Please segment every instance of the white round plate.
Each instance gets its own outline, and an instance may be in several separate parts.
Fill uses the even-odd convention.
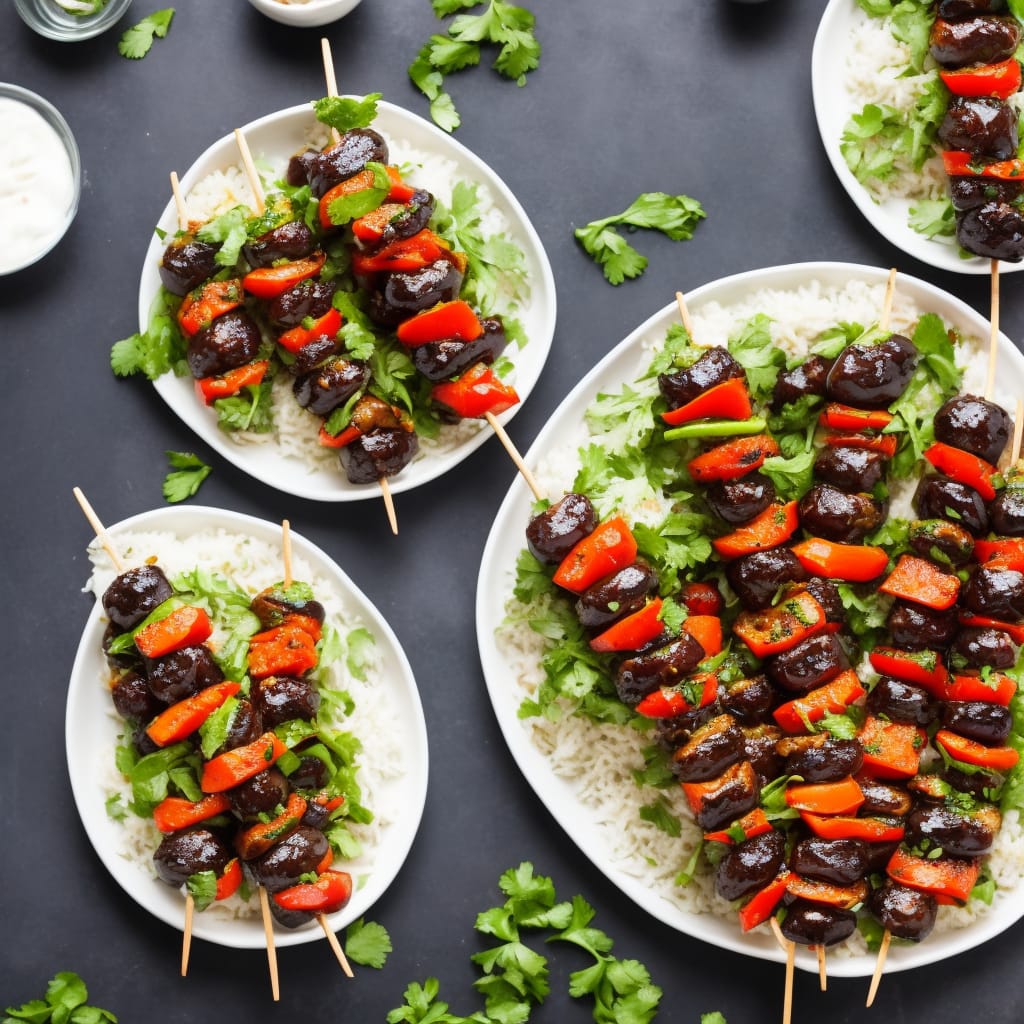
[[[536,384],[553,340],[556,309],[554,278],[543,245],[521,205],[497,174],[467,148],[421,118],[393,104],[380,101],[374,126],[396,150],[409,146],[455,163],[454,178],[486,186],[509,225],[507,236],[524,251],[529,297],[515,310],[530,342],[521,350],[511,344],[504,353],[515,365],[514,385],[522,401],[498,417],[503,424],[513,417]],[[215,413],[197,399],[192,378],[165,374],[154,382],[155,389],[180,418],[224,458],[257,479],[284,492],[315,501],[347,501],[375,499],[381,494],[376,484],[352,485],[339,467],[312,473],[301,461],[285,455],[276,443],[236,445],[218,427]],[[290,156],[307,144],[310,131],[318,124],[309,104],[278,111],[242,127],[254,159],[270,164],[275,179],[282,177]],[[421,456],[389,481],[391,492],[400,493],[430,481],[453,468],[486,441],[493,433],[482,420],[479,430],[447,452]],[[185,194],[207,174],[239,164],[238,150],[233,134],[216,141],[195,161],[180,181]],[[140,281],[139,308],[140,331],[146,331],[151,306],[160,286],[158,264],[167,242],[155,233],[147,251]],[[159,228],[170,236],[178,229],[174,203],[169,201],[159,220]]]
[[[516,479],[500,507],[485,548],[478,580],[476,609],[479,650],[490,699],[509,749],[526,778],[552,815],[595,865],[629,898],[664,924],[717,946],[764,959],[784,961],[785,955],[770,933],[762,927],[744,936],[735,919],[686,912],[652,890],[641,876],[627,873],[611,854],[607,832],[578,794],[579,785],[555,774],[548,759],[533,743],[517,712],[524,695],[497,644],[496,631],[505,619],[505,607],[513,592],[517,556],[525,546],[525,529],[531,515],[533,496],[521,478]],[[674,302],[656,313],[602,359],[562,401],[526,455],[527,464],[534,467],[544,455],[581,435],[584,413],[599,393],[616,392],[632,381],[643,358],[642,340],[662,337],[680,315]],[[760,289],[794,289],[815,279],[826,285],[840,286],[855,279],[883,286],[888,272],[878,268],[838,263],[805,263],[751,271],[706,284],[687,294],[688,309],[697,316],[707,303],[734,304]],[[892,946],[885,970],[907,969],[951,956],[991,938],[1024,915],[1024,902],[1017,892],[1000,891],[992,908],[972,927],[932,936],[916,946]],[[900,274],[896,286],[897,295],[924,310],[934,312],[964,332],[983,338],[988,335],[988,322],[961,301],[923,281]],[[1006,337],[1001,335],[1000,383],[1012,390],[1024,390],[1024,358]],[[877,958],[873,955],[829,958],[830,976],[870,976]],[[797,950],[797,965],[813,973],[818,970],[816,955],[803,948]]]
[[[184,902],[180,892],[156,878],[148,864],[126,855],[125,826],[109,817],[104,804],[110,788],[103,781],[109,777],[121,723],[112,710],[107,682],[110,673],[100,646],[106,622],[98,599],[86,624],[71,673],[66,712],[66,752],[73,794],[85,830],[100,859],[120,886],[147,911],[178,930],[183,928]],[[391,727],[398,731],[407,760],[405,773],[380,785],[380,800],[399,810],[395,820],[385,826],[370,874],[361,887],[355,887],[349,905],[326,919],[336,933],[364,914],[386,890],[404,863],[419,825],[425,803],[428,761],[425,721],[412,670],[395,634],[376,608],[326,553],[296,533],[291,533],[293,552],[329,583],[350,610],[374,636],[381,661],[379,685],[393,691]],[[202,531],[221,529],[254,538],[276,551],[280,545],[280,525],[232,512],[197,505],[153,510],[122,521],[108,530],[116,547],[120,534],[138,530],[164,530],[183,538]],[[194,915],[193,934],[200,939],[235,948],[263,948],[266,942],[260,916],[236,919],[209,912]],[[322,930],[314,922],[294,930],[277,928],[274,942],[283,947],[321,939]]]
[[[991,260],[979,257],[961,258],[959,248],[953,239],[929,239],[913,230],[907,222],[911,200],[893,199],[877,203],[849,169],[840,149],[842,134],[852,114],[860,112],[862,104],[851,97],[846,86],[845,67],[846,53],[854,29],[872,19],[852,0],[830,0],[817,30],[812,53],[812,95],[818,127],[828,158],[839,180],[855,204],[871,225],[890,242],[909,255],[936,268],[960,274],[990,274]],[[1024,263],[1001,261],[1000,272],[1024,271]]]

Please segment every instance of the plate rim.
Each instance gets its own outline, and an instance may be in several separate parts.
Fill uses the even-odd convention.
[[[472,166],[472,183],[483,184],[494,192],[496,205],[507,207],[512,215],[511,234],[520,235],[527,261],[535,262],[537,271],[530,279],[530,297],[518,306],[534,310],[539,326],[514,362],[517,372],[515,384],[521,401],[496,417],[500,423],[507,424],[527,401],[540,377],[554,341],[557,314],[557,296],[553,270],[543,242],[520,201],[503,179],[490,165],[459,141],[408,109],[382,99],[377,103],[379,113],[428,136],[440,148],[440,155]],[[322,472],[310,470],[283,453],[264,460],[258,453],[254,465],[251,456],[269,446],[233,443],[198,403],[182,406],[178,399],[184,397],[180,382],[191,383],[191,378],[179,378],[169,371],[150,383],[174,414],[198,437],[239,470],[281,492],[309,500],[342,503],[376,499],[381,494],[377,484],[351,485],[338,469],[326,483]],[[426,484],[452,470],[490,439],[493,432],[484,425],[452,449],[435,457],[428,456],[411,466],[428,466],[413,473],[403,472],[388,480],[392,494],[400,494]],[[138,311],[140,332],[145,332],[155,291],[153,287],[157,261],[165,245],[155,231],[144,254],[139,286]],[[218,153],[235,148],[233,132],[213,141],[194,159],[179,181],[186,195],[198,179],[211,172]],[[239,128],[246,135],[308,117],[311,127],[316,124],[314,111],[309,103],[293,105],[258,117]],[[177,215],[173,197],[167,201],[155,223],[159,229],[173,233],[177,228]],[[268,470],[283,464],[288,471],[283,477]]]
[[[585,820],[586,834],[582,838],[568,827],[565,820],[585,815],[578,803],[562,803],[572,798],[570,785],[551,771],[546,759],[532,744],[515,712],[522,698],[509,674],[501,672],[502,657],[495,642],[495,630],[504,618],[504,605],[510,595],[515,563],[499,562],[510,524],[523,530],[534,499],[525,482],[517,475],[497,511],[485,545],[478,577],[475,609],[479,655],[491,706],[514,762],[555,821],[598,870],[625,895],[660,922],[691,937],[737,953],[782,963],[786,955],[771,935],[744,934],[725,918],[683,912],[602,856],[598,828]],[[749,291],[827,275],[881,284],[887,280],[889,269],[862,264],[829,261],[786,264],[733,274],[706,283],[687,293],[687,304],[694,310],[704,301],[727,301],[718,296],[743,286]],[[602,375],[621,360],[639,355],[633,351],[648,332],[678,319],[677,305],[672,301],[647,318],[593,366],[556,407],[524,457],[530,467],[547,451],[563,420],[577,412],[576,407],[598,389]],[[886,966],[887,972],[906,970],[942,960],[982,944],[1024,917],[1024,900],[1018,899],[1017,914],[1005,912],[1021,894],[1024,875],[1015,888],[997,893],[998,906],[971,927],[947,932],[941,955],[931,955],[929,941],[910,946],[892,946]],[[977,325],[988,322],[962,299],[922,279],[900,272],[895,288],[911,289],[919,306],[927,295],[949,304],[958,316]],[[869,977],[875,969],[875,954],[829,959],[829,975],[837,977]],[[1024,382],[1024,356],[1001,331],[1000,356],[1010,352],[1017,376]],[[797,948],[795,965],[811,974],[818,971],[817,957],[806,949]],[[727,922],[720,936],[708,937],[701,922]],[[591,835],[598,850],[588,849],[582,840]],[[523,545],[517,542],[511,550],[519,551]]]
[[[326,918],[335,933],[365,913],[385,894],[406,862],[425,813],[429,764],[428,737],[422,703],[413,670],[396,634],[379,609],[323,549],[293,529],[291,539],[294,552],[328,577],[343,599],[354,606],[379,643],[385,644],[385,659],[395,659],[399,690],[408,702],[408,723],[415,746],[400,784],[408,789],[408,797],[402,801],[401,829],[385,826],[387,864],[378,877],[375,870],[362,888],[356,888],[348,905]],[[64,758],[76,811],[93,851],[112,878],[139,907],[179,931],[183,931],[183,911],[171,912],[175,891],[139,869],[138,863],[123,856],[104,834],[120,826],[102,814],[97,823],[86,810],[103,809],[106,790],[102,778],[86,770],[95,766],[98,751],[87,741],[77,739],[79,709],[93,702],[88,687],[103,680],[90,677],[90,662],[97,662],[103,626],[102,603],[97,596],[86,620],[69,676],[64,721]],[[181,536],[181,521],[195,523],[184,533],[221,528],[263,540],[280,534],[280,525],[251,515],[208,506],[190,505],[178,507],[161,507],[139,513],[106,527],[112,539],[137,529],[162,530]],[[229,948],[265,948],[265,939],[261,919],[215,920],[196,913],[193,920],[192,936]],[[317,941],[323,934],[313,922],[295,929],[274,929],[275,945],[283,947]],[[151,881],[154,885],[152,900],[144,900],[137,894]],[[104,755],[113,757],[113,746]]]

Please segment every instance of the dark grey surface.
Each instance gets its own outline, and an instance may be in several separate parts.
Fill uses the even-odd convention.
[[[107,367],[109,345],[135,329],[138,276],[152,225],[166,201],[168,170],[183,171],[206,146],[241,123],[323,94],[317,30],[288,29],[268,21],[242,1],[179,0],[173,29],[141,63],[117,55],[117,30],[83,44],[58,44],[32,34],[7,3],[0,10],[0,77],[42,93],[60,108],[79,139],[85,178],[80,214],[60,248],[31,270],[0,280],[0,326],[6,366],[0,381],[0,477],[4,482],[2,576],[9,592],[3,680],[3,794],[0,798],[0,919],[4,924],[0,1006],[37,997],[54,971],[71,968],[87,979],[92,1001],[118,1013],[123,1022],[245,1019],[381,1021],[410,980],[436,974],[456,1013],[477,1007],[469,955],[487,943],[471,930],[476,912],[496,902],[499,872],[525,858],[555,879],[560,895],[586,894],[621,955],[643,960],[665,992],[661,1021],[697,1022],[700,1012],[721,1008],[732,1024],[779,1019],[783,968],[718,950],[648,919],[603,878],[543,809],[507,753],[484,689],[472,625],[476,570],[493,514],[514,474],[493,440],[448,476],[397,499],[401,536],[390,538],[379,501],[337,506],[298,501],[255,482],[205,449],[143,381],[116,381]],[[72,801],[63,755],[66,678],[92,599],[82,594],[89,531],[70,495],[74,483],[83,487],[108,523],[160,505],[165,449],[195,450],[215,467],[196,500],[276,520],[283,518],[334,556],[390,620],[414,663],[427,718],[432,758],[426,815],[405,869],[369,915],[389,928],[396,946],[385,970],[344,980],[323,943],[281,950],[282,1003],[270,1003],[264,954],[196,943],[188,979],[176,976],[181,935],[138,908],[111,879],[88,844]],[[559,289],[556,339],[542,379],[509,431],[523,449],[585,370],[674,294],[734,272],[795,261],[842,260],[902,268],[987,310],[987,279],[938,273],[902,255],[865,223],[834,178],[817,135],[810,94],[810,51],[823,0],[781,0],[753,7],[716,0],[533,0],[545,53],[523,90],[482,68],[452,77],[449,86],[465,122],[456,136],[498,171],[521,200],[546,245]],[[824,995],[808,975],[797,975],[794,1020],[954,1022],[1020,1020],[1022,930],[1019,925],[986,945],[943,963],[886,978],[873,1011],[862,1009],[867,981],[833,980]],[[416,50],[438,27],[427,0],[367,0],[350,16],[329,28],[342,91],[375,92],[426,117],[426,105],[404,73]],[[612,289],[572,240],[572,226],[622,209],[642,190],[685,192],[702,200],[709,215],[692,242],[676,244],[646,232],[633,239],[652,262],[642,279]],[[589,1010],[565,996],[567,974],[584,962],[571,951],[551,949],[554,994],[533,1020],[589,1021]],[[1019,278],[1006,275],[1002,323],[1014,340],[1024,333]],[[136,3],[121,29],[158,6]]]

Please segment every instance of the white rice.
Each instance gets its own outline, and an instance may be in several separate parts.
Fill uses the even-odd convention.
[[[273,429],[267,432],[231,431],[227,435],[236,445],[275,445],[282,455],[303,465],[310,475],[325,472],[339,473],[336,450],[320,445],[317,440],[322,419],[299,406],[292,392],[293,377],[284,372],[278,374],[272,389]],[[403,180],[413,186],[427,190],[447,206],[451,205],[452,191],[458,180],[458,166],[455,161],[415,147],[406,139],[388,138],[389,161],[403,169]],[[241,166],[231,166],[211,173],[196,183],[187,196],[190,217],[204,223],[238,205],[253,208],[253,193]],[[483,420],[466,419],[454,424],[443,424],[436,439],[420,436],[419,451],[413,461],[444,455],[456,449],[487,426]],[[485,236],[494,235],[509,236],[509,222],[486,183],[477,182],[477,208],[481,214],[480,229]],[[500,282],[497,306],[488,314],[513,315],[517,304],[511,280],[507,277]],[[282,165],[260,175],[266,189],[285,172]],[[319,148],[326,144],[327,136],[321,129],[309,136],[309,145]],[[503,379],[514,386],[514,368]],[[528,289],[520,287],[519,302],[528,294]]]
[[[342,657],[321,672],[321,688],[348,691],[356,705],[350,716],[335,719],[325,705],[317,720],[330,728],[354,734],[362,743],[357,778],[362,790],[362,804],[374,812],[374,820],[366,825],[346,820],[349,829],[363,845],[360,857],[349,861],[336,861],[336,866],[348,871],[359,885],[372,874],[387,826],[401,815],[393,792],[389,801],[384,783],[407,773],[407,759],[395,731],[390,728],[389,693],[380,685],[381,661],[379,652],[370,647],[364,681],[353,676]],[[249,536],[220,529],[206,529],[183,538],[166,531],[135,532],[117,537],[123,563],[136,566],[155,559],[169,579],[198,567],[221,574],[253,596],[281,579],[281,553]],[[343,639],[352,629],[369,627],[330,581],[315,573],[300,555],[293,556],[293,577],[309,584],[326,613],[325,623],[334,627]],[[154,873],[152,855],[162,836],[151,821],[129,813],[124,820],[126,855]],[[107,553],[94,540],[88,551],[95,570],[85,586],[99,599],[116,574]],[[259,908],[254,898],[247,903],[238,896],[212,904],[206,913],[234,917],[259,915]],[[106,787],[127,806],[131,799],[131,788],[115,767],[111,749]],[[108,679],[96,680],[118,732],[125,726],[109,699]],[[210,639],[216,645],[217,633]]]
[[[638,788],[632,773],[644,768],[643,750],[652,740],[630,728],[596,724],[582,717],[563,715],[556,723],[542,717],[522,720],[533,744],[548,758],[554,774],[574,785],[580,816],[597,829],[604,847],[616,867],[639,880],[674,907],[687,913],[734,917],[734,907],[715,893],[713,873],[699,875],[687,887],[674,884],[702,837],[680,788]],[[760,312],[772,317],[771,339],[789,354],[802,354],[821,331],[845,320],[868,326],[877,321],[886,287],[854,280],[839,288],[812,280],[791,290],[761,289],[730,305],[710,301],[691,309],[695,336],[708,346],[723,345],[752,317]],[[545,678],[540,662],[548,642],[525,626],[530,611],[510,596],[507,604],[508,622],[498,631],[498,645],[526,699]],[[558,494],[571,489],[579,464],[578,449],[582,443],[605,443],[603,436],[588,437],[582,423],[574,435],[549,452],[535,473],[543,493]],[[1014,811],[1007,815],[987,868],[1000,885],[1015,886],[1024,872],[1024,833]],[[659,523],[670,509],[661,496],[648,492],[634,495],[631,503],[623,490],[621,503],[597,510],[602,518],[618,510],[629,522]],[[964,391],[983,392],[985,368],[984,347],[978,338],[965,338],[956,360],[964,372]],[[661,798],[682,824],[682,835],[675,839],[638,816],[639,807]],[[989,909],[977,902],[966,908],[941,907],[936,930],[951,930],[967,926]],[[908,331],[925,312],[897,291],[890,321],[893,331]],[[634,376],[640,376],[665,338],[660,328],[643,337]],[[865,952],[868,947],[858,931],[846,943],[830,948],[829,955],[852,956]],[[908,514],[911,484],[893,495],[893,515]],[[657,387],[655,380],[629,385],[646,394]],[[995,401],[1012,408],[1013,395],[996,392]]]

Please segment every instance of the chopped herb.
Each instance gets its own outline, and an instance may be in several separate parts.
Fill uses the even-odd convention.
[[[368,922],[361,918],[347,926],[345,938],[345,951],[348,958],[356,963],[377,968],[382,968],[393,948],[389,934],[383,926],[375,922]]]
[[[27,1021],[33,1024],[70,1024],[117,1024],[118,1017],[106,1010],[86,1005],[88,991],[82,979],[74,972],[59,972],[49,981],[44,1000],[36,999],[17,1007],[7,1006],[4,1024],[13,1024],[17,1021]]]
[[[167,8],[152,13],[124,32],[118,44],[118,51],[123,56],[134,60],[144,58],[149,51],[155,38],[163,38],[167,36],[175,12],[174,8]]]
[[[177,503],[195,495],[202,483],[213,469],[192,453],[165,451],[172,470],[165,478],[162,488],[163,497],[170,503]]]

